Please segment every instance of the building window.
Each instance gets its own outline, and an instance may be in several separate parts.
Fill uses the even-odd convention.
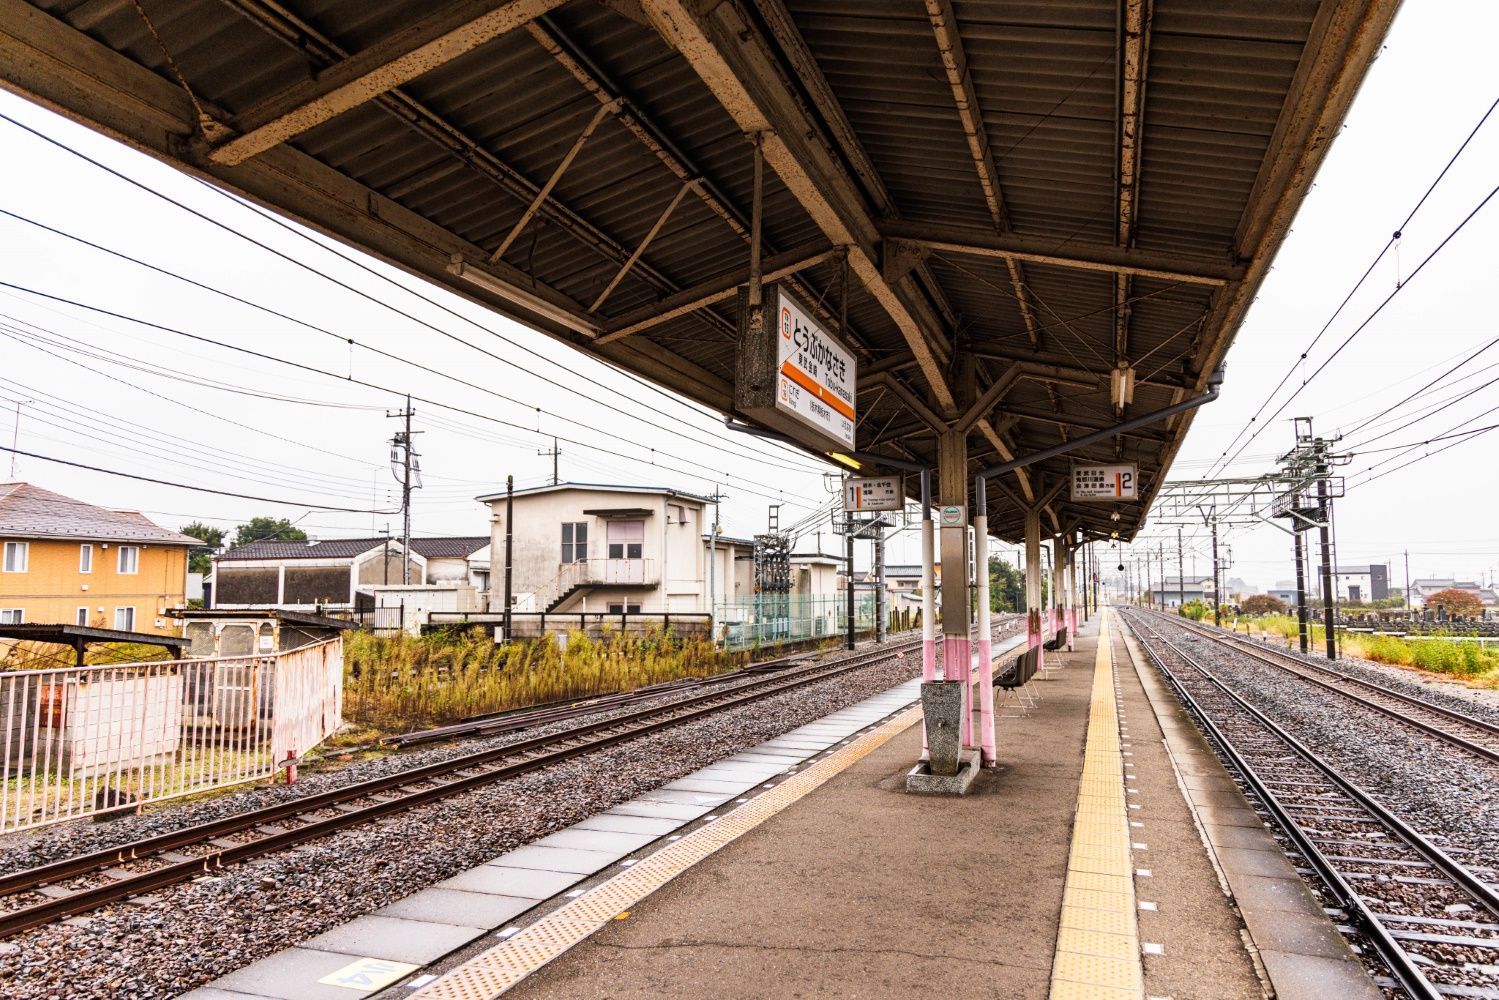
[[[121,607],[115,609],[114,628],[119,631],[133,631],[135,620],[135,607]]]
[[[3,571],[9,573],[23,573],[27,571],[29,547],[29,543],[21,541],[9,541],[4,543]]]
[[[0,625],[18,625],[24,623],[24,609],[14,608],[8,609],[0,608]]]
[[[89,623],[89,608],[85,607],[79,607],[76,613],[76,625],[83,627],[87,627]]]
[[[125,575],[133,575],[138,573],[139,567],[139,546],[121,546],[118,548],[117,567],[118,573]]]
[[[562,524],[561,549],[561,562],[565,564],[587,560],[588,522],[569,522]]]
[[[641,605],[637,603],[609,603],[608,608],[610,614],[638,614],[641,610]]]
[[[92,572],[93,552],[93,545],[86,543],[80,545],[79,570],[80,574],[88,574]]]

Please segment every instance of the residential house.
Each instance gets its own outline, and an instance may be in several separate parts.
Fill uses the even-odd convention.
[[[1280,600],[1290,608],[1294,608],[1297,603],[1297,592],[1294,580],[1281,580],[1276,582],[1275,586],[1268,591],[1269,595]]]
[[[1203,577],[1188,577],[1183,579],[1169,576],[1160,581],[1154,582],[1152,590],[1152,602],[1171,609],[1196,600],[1212,603],[1214,591],[1213,579],[1210,575]]]
[[[250,608],[277,608],[289,610],[351,610],[358,604],[358,593],[406,586],[406,555],[399,539],[382,536],[367,538],[253,542],[233,547],[216,558],[208,587],[212,607],[223,609]],[[489,585],[489,536],[412,537],[409,561],[409,587],[457,591],[468,587],[481,594]]]
[[[1484,618],[1492,618],[1499,614],[1499,598],[1493,589],[1483,587],[1478,581],[1465,581],[1454,578],[1418,578],[1410,582],[1411,606],[1418,609],[1424,608],[1427,600],[1434,594],[1443,590],[1452,589],[1466,592],[1478,598],[1485,605]]]
[[[743,585],[741,557],[748,555],[741,541],[720,537],[714,545],[706,538],[709,498],[666,487],[565,483],[513,491],[509,501],[513,508],[513,524],[508,526],[513,547],[511,590],[517,610],[542,612],[587,611],[622,613],[707,613],[710,547],[717,549],[714,581],[719,594],[732,593],[731,585]],[[490,586],[490,607],[498,611],[503,605],[506,493],[499,492],[477,498],[491,507],[491,552],[498,555]]]
[[[513,508],[511,592],[517,612],[708,613],[710,598],[724,615],[754,604],[754,540],[711,534],[711,498],[667,487],[563,483],[514,491],[509,500]],[[791,555],[793,596],[832,596],[838,557],[808,553]],[[495,611],[503,607],[506,493],[479,496],[492,510],[490,606]]]
[[[1388,582],[1388,568],[1381,564],[1351,566],[1335,565],[1333,576],[1333,591],[1336,602],[1365,602],[1384,599],[1390,596]],[[1314,581],[1308,581],[1308,589],[1314,591],[1320,601],[1322,590],[1320,576]]]
[[[78,625],[157,634],[176,634],[176,625],[165,617],[168,609],[184,605],[189,550],[203,543],[198,539],[159,526],[138,512],[113,510],[76,500],[28,483],[0,483],[0,547],[4,547],[0,571],[0,624],[46,623]]]

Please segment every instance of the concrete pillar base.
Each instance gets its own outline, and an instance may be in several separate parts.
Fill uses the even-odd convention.
[[[979,750],[971,749],[963,752],[958,772],[951,776],[932,774],[928,762],[919,763],[907,774],[905,790],[909,793],[939,795],[964,795],[970,790],[981,770],[981,755]]]
[[[921,686],[921,693],[928,757],[926,764],[931,774],[951,778],[959,773],[963,749],[962,742],[962,728],[966,707],[967,683],[959,679],[925,682]]]

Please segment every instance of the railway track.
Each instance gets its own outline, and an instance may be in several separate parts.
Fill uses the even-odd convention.
[[[1158,632],[1159,618],[1129,611],[1125,617],[1141,637],[1142,645],[1261,813],[1271,818],[1301,868],[1314,876],[1327,902],[1338,908],[1389,977],[1375,976],[1381,985],[1420,1000],[1457,997],[1491,1000],[1499,999],[1499,889],[1400,818],[1234,691],[1187,649]]]
[[[1167,620],[1205,638],[1226,646],[1261,663],[1283,670],[1321,689],[1336,693],[1368,709],[1389,717],[1462,750],[1494,763],[1499,763],[1499,726],[1374,682],[1351,676],[1344,672],[1265,647],[1250,640],[1184,619],[1178,620],[1165,616]]]
[[[790,668],[728,690],[718,689],[554,732],[254,810],[0,876],[0,938],[147,893],[386,816],[699,719],[729,709],[832,678],[920,648],[920,638],[818,664]],[[556,718],[543,713],[540,724]]]

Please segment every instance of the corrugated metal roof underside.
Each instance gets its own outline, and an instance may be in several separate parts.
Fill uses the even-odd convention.
[[[844,0],[764,0],[743,7],[812,119],[830,128],[825,144],[862,184],[876,217],[1026,237],[1065,255],[1076,245],[1115,247],[1120,242],[1121,3],[1110,0],[951,0],[1006,219],[999,228],[984,195],[925,6]],[[746,265],[753,164],[742,131],[686,58],[669,46],[633,0],[571,0],[540,22],[540,29],[624,100],[628,121],[607,115],[539,212],[508,244],[503,262],[587,309],[654,225],[687,176],[699,178],[720,206],[689,193],[600,309],[603,324]],[[501,245],[601,104],[529,28],[509,32],[291,139],[289,145],[489,254]],[[1315,0],[1271,0],[1228,6],[1210,0],[1154,0],[1130,247],[1223,263],[1243,263],[1245,221],[1276,132],[1321,7]],[[1116,278],[1110,273],[1032,262],[1021,267],[1032,332],[1009,268],[997,258],[938,251],[925,257],[913,281],[959,352],[978,355],[976,394],[1018,358],[1053,367],[1053,382],[1020,377],[996,409],[1008,447],[1021,454],[1112,422],[1106,372],[1116,363]],[[218,117],[233,118],[434,10],[418,0],[292,0],[277,8],[250,0],[179,0],[146,5],[166,47],[198,96]],[[1126,354],[1140,377],[1131,413],[1169,404],[1202,381],[1193,364],[1221,355],[1233,330],[1204,328],[1222,290],[1138,276],[1127,283]],[[631,342],[662,347],[722,380],[733,380],[736,309],[732,298],[639,332]],[[177,82],[131,0],[34,0],[39,7],[165,78]],[[858,285],[848,301],[849,333],[864,365],[880,365],[929,405],[928,388],[913,366],[899,364],[910,346],[884,305]],[[883,382],[863,387],[860,439],[932,458],[935,438]],[[768,171],[763,215],[767,254],[825,239],[815,219],[773,171]],[[1180,434],[1180,422],[1084,453],[1094,458],[1133,457],[1152,480]],[[838,315],[838,262],[823,262],[798,278],[830,316]],[[819,106],[822,83],[797,76],[790,44],[810,55],[836,107]],[[627,126],[637,118],[672,151],[674,169]],[[974,463],[993,461],[992,441],[974,435]],[[798,37],[776,39],[770,23],[786,14]],[[853,136],[839,139],[829,118],[842,115]],[[1039,470],[1065,476],[1067,458]]]

